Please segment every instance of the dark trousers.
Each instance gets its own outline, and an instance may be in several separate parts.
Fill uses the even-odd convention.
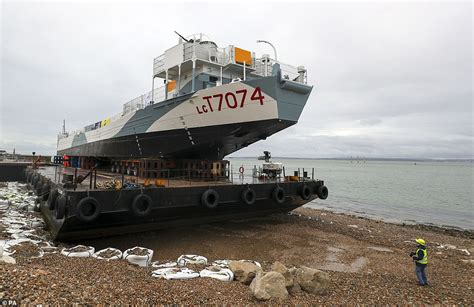
[[[415,269],[416,275],[417,277],[420,285],[427,285],[428,283],[427,278],[425,273],[426,265],[416,265],[416,271]]]

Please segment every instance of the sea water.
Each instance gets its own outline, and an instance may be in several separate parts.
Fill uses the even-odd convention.
[[[470,162],[436,161],[396,161],[289,159],[284,159],[273,159],[273,161],[283,163],[286,175],[292,175],[295,170],[305,170],[311,178],[314,169],[314,178],[324,181],[329,190],[329,197],[325,200],[317,199],[306,205],[311,208],[330,210],[336,212],[346,213],[400,223],[414,223],[429,224],[474,230],[474,163]],[[262,160],[239,158],[229,158],[234,175],[242,165],[246,174],[255,166],[261,166]]]

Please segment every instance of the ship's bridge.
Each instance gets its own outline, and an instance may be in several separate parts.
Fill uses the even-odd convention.
[[[185,38],[181,37],[178,44],[167,50],[161,55],[154,59],[153,72],[153,79],[158,78],[164,79],[165,86],[163,90],[165,95],[160,95],[160,100],[153,99],[155,103],[162,100],[210,87],[217,86],[237,80],[254,79],[271,75],[274,63],[279,63],[283,78],[305,84],[307,80],[305,67],[295,67],[279,62],[267,55],[257,58],[254,52],[231,45],[221,48],[205,34],[199,33]],[[156,93],[152,93],[151,97],[155,98]]]

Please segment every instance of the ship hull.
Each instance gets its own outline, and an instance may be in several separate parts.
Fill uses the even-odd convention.
[[[121,158],[149,158],[154,157],[175,158],[220,159],[240,149],[265,138],[292,125],[297,122],[313,87],[286,80],[281,80],[280,75],[253,80],[231,83],[216,87],[200,90],[194,93],[179,96],[120,117],[104,127],[91,131],[83,131],[58,139],[58,154],[73,156]]]
[[[114,138],[93,142],[58,151],[59,155],[125,158],[136,157],[147,157],[201,159],[220,159],[225,156],[243,148],[254,142],[265,139],[269,136],[296,123],[296,122],[275,119],[268,120],[193,128],[187,130],[181,129],[145,133]],[[191,135],[194,145],[190,142]]]

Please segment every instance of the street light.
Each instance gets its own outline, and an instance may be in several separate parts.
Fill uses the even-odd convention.
[[[277,55],[276,48],[269,42],[265,40],[257,40],[257,43],[264,43],[268,44],[273,48],[275,59],[276,62],[277,60]]]

